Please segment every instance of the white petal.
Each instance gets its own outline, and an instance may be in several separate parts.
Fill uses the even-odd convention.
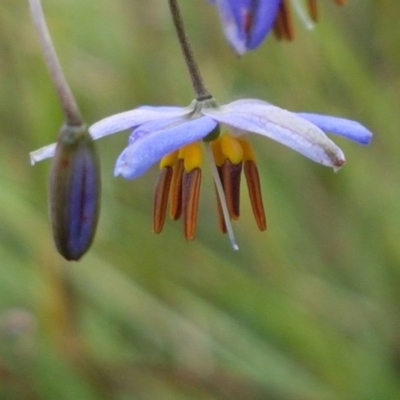
[[[238,109],[244,111],[244,107],[246,106],[251,108],[251,107],[255,106],[264,105],[272,105],[268,102],[260,99],[240,99],[233,101],[231,103],[222,106],[223,108],[227,107],[231,110],[234,111],[232,110]]]
[[[108,135],[124,130],[133,128],[149,121],[166,118],[183,117],[189,114],[194,110],[194,106],[190,105],[189,107],[147,107],[147,106],[124,112],[107,117],[93,124],[89,129],[90,134],[95,140]]]
[[[30,154],[31,165],[34,165],[35,163],[54,156],[56,147],[56,143],[55,143],[48,145],[32,152]]]
[[[327,166],[338,168],[345,163],[344,155],[340,148],[333,143],[325,134],[323,131],[313,124],[294,114],[278,107],[267,104],[262,104],[263,102],[254,101],[245,103],[243,102],[240,106],[237,102],[214,109],[204,109],[203,113],[213,118],[221,123],[246,131],[256,133],[270,138],[298,152],[314,161]]]

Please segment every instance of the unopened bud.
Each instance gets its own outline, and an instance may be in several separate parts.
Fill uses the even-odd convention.
[[[88,249],[93,241],[99,216],[101,183],[99,161],[95,145],[85,126],[70,126],[66,125],[61,128],[51,169],[49,189],[50,216],[53,232],[54,241],[58,251],[66,260],[78,260]]]

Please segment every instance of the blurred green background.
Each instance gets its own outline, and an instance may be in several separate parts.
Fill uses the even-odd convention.
[[[101,218],[94,245],[79,263],[66,263],[54,250],[47,214],[47,183],[50,161],[30,167],[28,152],[54,141],[63,117],[47,72],[26,1],[1,0],[0,11],[0,399],[281,399],[285,400],[400,399],[400,242],[400,62],[399,1],[352,0],[343,8],[330,1],[320,2],[321,19],[313,33],[308,31],[296,20],[297,39],[291,43],[279,42],[271,35],[261,48],[238,60],[224,40],[216,11],[206,0],[180,1],[206,83],[220,103],[243,97],[261,98],[288,109],[333,114],[361,121],[375,133],[373,143],[367,148],[341,138],[333,138],[346,154],[347,164],[338,175],[265,138],[251,137],[257,152],[269,229],[262,234],[256,229],[244,184],[241,220],[233,224],[241,251],[233,252],[225,235],[218,233],[214,190],[209,168],[205,164],[196,241],[188,243],[183,239],[181,222],[168,221],[161,236],[151,234],[151,202],[157,167],[133,182],[113,178],[113,166],[129,135],[125,132],[97,142],[102,162],[103,189]],[[88,123],[141,104],[189,104],[194,94],[179,51],[165,0],[121,0],[71,1],[44,0],[44,7],[52,36],[69,81]]]

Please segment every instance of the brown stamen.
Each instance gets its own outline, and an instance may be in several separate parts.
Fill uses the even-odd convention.
[[[175,164],[173,168],[172,178],[171,181],[169,195],[170,210],[169,211],[170,216],[174,221],[180,218],[182,211],[182,180],[184,168],[184,162],[182,158],[179,158]]]
[[[217,203],[217,207],[218,223],[219,228],[220,232],[224,234],[227,233],[227,230],[225,222],[224,215],[222,209],[221,202],[218,193],[217,188],[215,187]],[[218,167],[218,172],[220,177],[221,177],[221,173]]]
[[[223,186],[227,204],[228,209],[231,219],[238,220],[240,213],[240,185],[241,179],[242,163],[234,164],[230,160],[226,160],[220,168],[219,167],[221,181]]]
[[[308,11],[311,18],[314,22],[317,22],[318,20],[318,13],[317,4],[317,0],[308,0],[307,5],[308,3]]]
[[[347,0],[333,0],[339,5],[345,5],[346,1]]]
[[[165,167],[160,170],[157,180],[154,192],[153,203],[153,232],[159,234],[162,230],[164,225],[171,183],[173,172],[173,167]]]
[[[200,168],[196,168],[191,171],[183,173],[182,196],[183,219],[184,231],[185,238],[188,240],[194,240],[197,220],[198,210],[198,206],[200,193],[201,177],[202,177]]]
[[[273,29],[275,36],[278,40],[282,40],[283,38],[283,25],[282,16],[280,11],[279,9],[274,23]]]
[[[249,195],[253,212],[258,228],[262,231],[266,230],[267,228],[266,218],[262,199],[260,182],[258,170],[257,166],[253,160],[248,160],[244,162],[244,171],[249,193]]]
[[[276,35],[278,39],[282,39],[290,41],[294,39],[295,34],[293,21],[291,13],[290,6],[288,0],[282,0],[275,23],[274,30]]]

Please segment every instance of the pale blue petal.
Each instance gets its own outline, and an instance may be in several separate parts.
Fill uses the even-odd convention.
[[[314,124],[324,131],[330,133],[339,135],[355,141],[361,144],[369,144],[372,139],[372,133],[365,127],[359,123],[355,121],[347,119],[332,116],[310,113],[295,113],[299,116],[305,119]]]
[[[133,179],[138,177],[148,170],[153,164],[157,162],[164,156],[174,151],[187,144],[201,140],[205,137],[217,126],[217,122],[210,118],[206,117],[200,117],[180,124],[168,129],[149,132],[136,140],[123,151],[119,157],[116,164],[114,174],[121,175],[127,179]]]
[[[347,119],[326,115],[311,113],[294,113],[297,115],[305,119],[318,127],[325,132],[331,133],[343,136],[362,144],[369,144],[372,138],[372,134],[369,130],[359,123],[355,121]],[[257,99],[241,99],[232,102],[227,105],[231,110],[238,110],[244,112],[250,112],[255,106],[264,105],[270,105],[270,103]]]
[[[270,105],[272,104],[264,100],[256,99],[238,99],[224,106],[224,107],[228,107],[232,111],[237,109],[242,112],[246,110],[252,111],[250,110],[255,106],[266,105]]]
[[[259,134],[270,138],[298,152],[314,161],[330,167],[337,168],[344,164],[345,160],[343,152],[319,128],[306,120],[292,113],[278,107],[258,102],[243,104],[241,108],[237,106],[231,108],[231,104],[217,108],[204,109],[203,113],[223,124],[242,130]]]
[[[138,107],[139,108],[137,109],[149,111],[166,113],[167,115],[170,113],[174,113],[178,112],[178,113],[183,109],[187,109],[187,107],[177,106],[153,106],[145,105]]]
[[[89,131],[94,140],[124,130],[133,128],[149,121],[160,119],[180,117],[190,114],[193,110],[192,106],[186,107],[156,107],[145,106],[110,116],[95,123],[89,128]]]
[[[129,138],[129,144],[133,144],[133,143],[141,138],[145,135],[150,133],[150,134],[156,131],[163,130],[190,121],[190,117],[185,117],[179,116],[181,117],[169,118],[165,118],[147,122],[135,128]]]

